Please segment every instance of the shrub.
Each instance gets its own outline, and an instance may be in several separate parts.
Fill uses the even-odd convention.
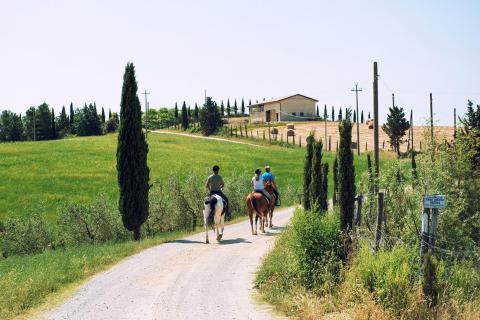
[[[40,253],[47,249],[55,246],[55,239],[53,227],[48,225],[42,217],[37,215],[33,215],[28,218],[13,218],[5,220],[2,226],[2,230],[0,233],[0,246],[2,254],[5,257],[15,254],[35,254]]]
[[[112,133],[117,131],[118,127],[118,120],[114,117],[112,117],[106,122],[105,127],[105,131],[108,133]]]
[[[302,282],[305,287],[310,288],[326,289],[328,291],[339,279],[339,275],[341,268],[341,263],[338,259],[339,247],[340,249],[338,225],[339,221],[337,214],[320,215],[311,211],[297,211],[292,219],[293,245],[293,251],[298,262],[299,274]]]
[[[74,203],[68,204],[60,209],[58,225],[60,232],[59,236],[62,242],[68,245],[76,245],[84,243],[103,243],[109,241],[116,241],[124,239],[128,236],[122,225],[121,218],[118,212],[114,207],[107,204],[106,200],[102,199],[90,204],[78,204]]]

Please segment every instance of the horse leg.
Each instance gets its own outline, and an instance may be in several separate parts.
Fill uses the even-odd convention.
[[[223,236],[224,230],[224,225],[225,217],[223,214],[221,217],[221,221],[220,223],[221,227],[220,240]]]
[[[258,235],[258,224],[257,226],[259,217],[256,213],[255,220],[255,231],[254,235]]]
[[[265,220],[268,218],[266,218],[268,214],[269,213],[265,214],[261,217],[261,232],[264,233],[265,233]]]
[[[207,244],[209,243],[208,234],[207,216],[205,214],[205,210],[204,212],[204,223],[206,239],[205,242]]]
[[[269,212],[269,218],[270,222],[269,227],[271,228],[273,227],[273,223],[272,221],[273,217],[273,213],[274,209],[272,208]]]
[[[251,229],[252,235],[256,235],[255,234],[253,227],[253,211],[252,213],[249,209],[248,215],[249,213],[249,218],[251,226]]]

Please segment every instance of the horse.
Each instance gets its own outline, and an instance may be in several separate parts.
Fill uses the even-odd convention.
[[[213,228],[216,234],[216,239],[219,243],[223,236],[225,212],[224,213],[225,206],[224,201],[221,196],[215,194],[210,196],[205,197],[204,202],[204,210],[203,210],[205,230],[206,234],[206,243],[209,244],[208,232],[208,228],[211,227]]]
[[[274,209],[275,203],[275,196],[271,197],[270,204],[261,193],[253,192],[246,197],[246,204],[251,226],[252,235],[258,235],[257,228],[258,221],[260,218],[260,229],[262,233],[265,233],[265,227],[266,221],[268,223],[268,218],[270,215],[270,226],[272,226],[271,219],[273,214],[272,203]],[[253,225],[253,215],[255,212],[255,231]]]
[[[277,201],[275,194],[273,190],[273,187],[271,183],[267,183],[265,186],[265,190],[270,194],[271,198],[270,202],[269,211],[267,219],[267,226],[270,228],[274,227],[273,226],[272,220],[273,216],[273,212],[275,208],[276,204],[276,199]]]

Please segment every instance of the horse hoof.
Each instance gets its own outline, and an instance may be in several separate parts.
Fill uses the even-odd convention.
[[[208,244],[209,244],[209,240],[207,239],[205,243]]]
[[[256,232],[254,232],[253,235],[258,235],[258,233]]]
[[[269,226],[271,229],[273,226],[273,224],[271,222]]]

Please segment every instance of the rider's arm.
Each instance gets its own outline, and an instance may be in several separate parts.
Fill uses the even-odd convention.
[[[205,184],[205,188],[209,190],[210,190],[209,184],[209,180],[207,180]]]

